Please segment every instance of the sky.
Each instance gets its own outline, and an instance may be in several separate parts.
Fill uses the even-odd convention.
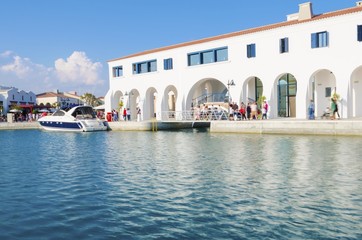
[[[238,0],[58,0],[0,0],[0,86],[15,87],[20,90],[31,91],[37,94],[45,92],[58,90],[62,92],[76,91],[79,95],[86,93],[91,93],[98,97],[105,96],[109,88],[108,66],[107,61],[124,56],[142,51],[204,38],[285,21],[287,14],[298,13],[298,5],[308,0],[260,0],[256,1]],[[311,0],[313,7],[313,14],[319,14],[356,6],[356,0]]]

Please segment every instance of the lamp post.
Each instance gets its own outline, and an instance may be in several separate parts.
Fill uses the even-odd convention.
[[[228,117],[230,120],[230,86],[235,86],[235,84],[233,80],[228,80],[227,87],[228,85]]]

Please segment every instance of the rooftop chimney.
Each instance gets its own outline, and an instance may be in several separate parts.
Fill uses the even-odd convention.
[[[311,19],[313,16],[312,7],[312,3],[310,2],[305,3],[299,4],[299,10],[298,19],[299,21]]]

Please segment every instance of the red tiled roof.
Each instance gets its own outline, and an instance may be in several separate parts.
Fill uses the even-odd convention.
[[[57,97],[58,95],[58,94],[51,92],[44,92],[46,93],[37,94],[36,97],[39,98],[44,98],[53,97]]]
[[[70,93],[62,93],[48,92],[44,92],[46,93],[42,93],[35,96],[38,98],[42,98],[55,97],[67,97],[80,98],[80,96]]]
[[[46,93],[42,93],[35,96],[38,98],[42,98],[57,97],[67,97],[63,94],[51,92],[44,92]]]
[[[168,46],[149,50],[144,51],[108,61],[109,62],[125,59],[138,56],[159,52],[177,48],[213,41],[223,39],[244,35],[254,33],[278,28],[293,25],[314,21],[343,15],[349,14],[362,11],[362,6],[356,6],[354,7],[345,9],[327,13],[316,15],[309,19],[298,21],[300,20],[294,20],[282,22],[254,28],[225,34],[187,42],[182,43]]]

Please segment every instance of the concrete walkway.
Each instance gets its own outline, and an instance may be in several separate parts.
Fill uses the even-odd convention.
[[[122,121],[118,122],[108,122],[109,129],[113,131],[154,131],[199,128],[210,128],[210,132],[215,133],[264,134],[287,134],[310,135],[324,135],[347,136],[362,136],[362,119],[344,120],[309,120],[287,119],[271,119],[267,120],[235,121],[213,121],[209,122],[203,121],[158,121],[126,122]],[[0,122],[0,130],[31,129],[41,129],[40,125],[36,122],[20,122],[12,123]]]
[[[235,121],[222,121],[212,122],[210,128],[210,132],[219,133],[244,133],[267,134],[288,134],[311,135],[336,135],[345,136],[362,136],[362,119],[350,120],[308,120],[286,119],[276,119],[274,120],[267,120]]]

